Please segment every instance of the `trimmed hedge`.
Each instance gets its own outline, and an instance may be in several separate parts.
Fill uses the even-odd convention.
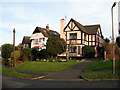
[[[95,48],[91,46],[87,46],[83,47],[83,57],[88,58],[93,58],[95,55]]]

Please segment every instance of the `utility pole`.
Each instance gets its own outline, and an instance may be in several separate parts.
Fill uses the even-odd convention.
[[[115,1],[111,9],[112,21],[112,37],[113,49],[113,75],[115,72],[115,63],[114,50],[114,29],[113,24],[114,26],[113,21],[113,7],[115,7],[116,3]]]
[[[15,65],[15,29],[13,29],[13,68]]]

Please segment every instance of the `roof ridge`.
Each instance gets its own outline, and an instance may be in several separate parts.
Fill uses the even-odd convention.
[[[101,24],[93,24],[95,25],[91,24],[93,25],[83,25],[86,26],[97,26]]]
[[[38,26],[35,28],[45,29],[47,28],[38,27]]]
[[[48,30],[46,28],[38,27],[37,25],[37,28]],[[48,32],[51,31],[53,31],[57,32],[57,31],[49,29]]]
[[[23,36],[26,37],[31,37],[29,36]]]

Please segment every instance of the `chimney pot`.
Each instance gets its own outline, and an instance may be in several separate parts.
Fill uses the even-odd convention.
[[[47,24],[46,29],[49,30],[49,24]]]

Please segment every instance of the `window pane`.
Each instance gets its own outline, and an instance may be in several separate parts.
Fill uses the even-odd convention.
[[[74,47],[70,47],[70,48],[69,52],[72,53],[76,53],[77,51],[77,47],[75,45]]]
[[[77,39],[77,33],[70,33],[70,39]]]
[[[82,38],[84,41],[84,34],[83,32]]]
[[[41,42],[41,39],[39,37],[39,42]]]

